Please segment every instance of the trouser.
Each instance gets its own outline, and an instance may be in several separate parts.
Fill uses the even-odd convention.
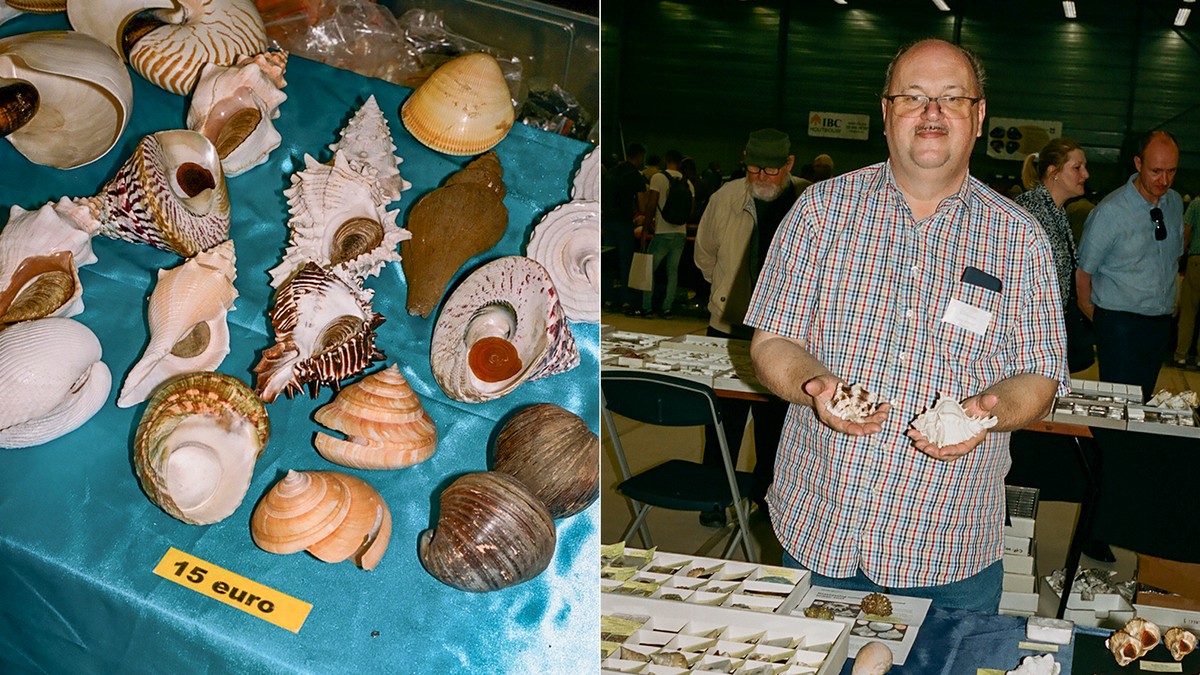
[[[618,265],[616,279],[614,279],[614,299],[617,307],[633,306],[637,299],[635,294],[639,292],[628,287],[628,282],[633,256],[637,249],[638,243],[634,234],[635,228],[631,222],[617,219],[606,221],[611,243],[616,249]]]
[[[686,235],[682,233],[672,233],[668,234],[655,234],[648,248],[647,252],[653,255],[653,268],[656,273],[661,263],[666,260],[666,285],[662,308],[663,313],[670,311],[677,291],[679,265],[686,242]],[[643,295],[643,309],[649,312],[652,308],[653,291],[645,291]]]
[[[1186,271],[1181,286],[1179,304],[1179,322],[1174,360],[1179,361],[1185,360],[1194,343],[1197,347],[1197,352],[1200,357],[1200,337],[1194,333],[1197,312],[1200,307],[1200,255],[1191,255],[1187,257]]]
[[[1099,377],[1101,381],[1137,385],[1141,387],[1144,401],[1153,395],[1161,365],[1169,347],[1171,315],[1150,316],[1128,312],[1105,309],[1097,305],[1094,312],[1094,324],[1097,340],[1097,358],[1099,362]]]

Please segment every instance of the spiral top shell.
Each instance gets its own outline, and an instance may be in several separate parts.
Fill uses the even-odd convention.
[[[424,461],[433,455],[437,444],[437,431],[433,421],[397,366],[393,364],[389,368],[367,376],[343,389],[332,402],[318,409],[314,416],[316,422],[347,435],[345,440],[320,432],[315,437],[316,449],[326,460],[345,466],[363,469],[392,469],[408,467]]]

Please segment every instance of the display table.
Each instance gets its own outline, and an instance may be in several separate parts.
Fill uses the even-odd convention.
[[[435,523],[441,490],[464,473],[488,469],[489,449],[500,424],[520,407],[550,401],[578,414],[598,430],[598,326],[571,322],[582,363],[570,372],[523,384],[508,396],[483,404],[466,404],[447,399],[431,375],[428,346],[436,317],[410,317],[405,310],[406,284],[400,264],[389,264],[365,285],[375,290],[374,309],[385,317],[376,345],[387,355],[370,372],[398,363],[437,425],[440,443],[434,457],[406,470],[361,472],[327,463],[313,449],[314,411],[333,397],[327,388],[316,399],[280,397],[268,406],[272,434],[241,507],[225,521],[207,526],[189,526],[166,514],[144,496],[131,466],[132,440],[146,403],[119,410],[114,403],[121,384],[147,342],[146,301],[159,269],[180,264],[181,258],[150,247],[96,237],[92,243],[99,262],[80,269],[85,310],[74,318],[96,332],[115,383],[104,408],[83,427],[43,446],[0,451],[0,672],[423,673],[568,673],[594,670],[599,597],[595,577],[599,508],[596,504],[576,516],[557,521],[557,548],[549,569],[532,581],[490,594],[471,594],[448,587],[426,573],[417,557],[418,535]],[[276,122],[284,141],[264,165],[227,181],[237,259],[237,308],[229,314],[232,350],[219,369],[250,384],[261,352],[274,343],[267,316],[272,301],[267,270],[277,265],[288,240],[285,188],[307,153],[325,162],[338,130],[372,93],[387,117],[410,188],[396,204],[402,226],[411,205],[470,159],[445,157],[420,145],[403,129],[396,111],[411,90],[293,57],[287,66],[287,99]],[[274,556],[255,547],[248,532],[254,503],[288,470],[343,470],[374,485],[389,506],[393,522],[391,544],[376,570],[367,573],[348,562],[327,565],[306,553]],[[147,133],[183,126],[187,100],[154,87],[134,73],[133,119],[113,151],[94,163],[68,172],[32,164],[0,140],[0,223],[13,203],[32,210],[53,199],[94,195]],[[508,230],[497,247],[469,261],[455,279],[493,257],[523,253],[531,230],[545,212],[569,199],[570,180],[589,145],[519,125],[497,148],[507,186]],[[152,571],[171,546],[313,605],[296,634],[156,576]],[[0,35],[67,27],[65,16],[23,16],[0,26]]]

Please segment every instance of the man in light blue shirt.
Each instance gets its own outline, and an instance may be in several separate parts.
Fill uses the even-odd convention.
[[[1095,322],[1100,380],[1139,385],[1147,400],[1153,393],[1162,361],[1168,354],[1172,313],[1175,307],[1178,261],[1183,252],[1183,205],[1181,195],[1170,189],[1178,167],[1179,149],[1175,139],[1165,131],[1153,131],[1143,137],[1133,161],[1138,172],[1123,186],[1107,196],[1089,215],[1079,247],[1079,266],[1076,277],[1080,309]]]

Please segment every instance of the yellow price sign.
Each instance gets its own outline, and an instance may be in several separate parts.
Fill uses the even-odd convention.
[[[297,634],[312,608],[311,604],[268,587],[170,546],[153,571],[156,575],[231,606]]]

